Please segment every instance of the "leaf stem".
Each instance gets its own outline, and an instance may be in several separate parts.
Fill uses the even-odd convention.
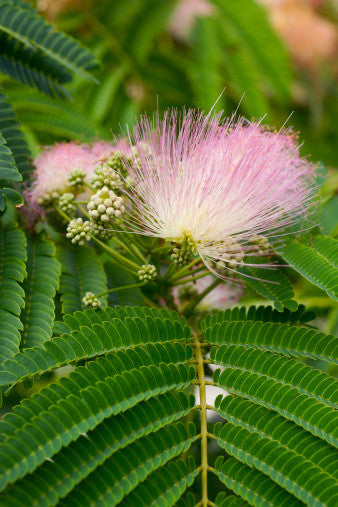
[[[170,281],[174,281],[179,279],[187,273],[188,276],[189,272],[189,269],[201,261],[200,257],[198,257],[194,259],[188,264],[176,272],[175,274]]]
[[[211,273],[207,272],[204,272],[206,273],[203,273],[194,277],[186,278],[177,282],[172,283],[171,285],[174,286],[182,285],[187,283],[192,282],[199,279],[209,275]]]
[[[195,355],[198,362],[197,365],[197,375],[199,383],[200,404],[201,406],[200,414],[201,434],[201,478],[202,494],[201,507],[208,507],[208,453],[207,420],[207,409],[205,383],[205,379],[203,357],[199,339],[198,338],[197,334],[194,334]]]
[[[133,288],[144,286],[147,283],[142,282],[141,283],[137,283],[129,285],[121,286],[116,287],[108,290],[97,295],[95,296],[98,298],[112,292],[117,292],[123,290],[127,290]]]

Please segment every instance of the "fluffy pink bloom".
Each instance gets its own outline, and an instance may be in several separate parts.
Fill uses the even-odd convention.
[[[111,153],[113,149],[118,149],[111,143],[104,141],[97,141],[99,142],[95,142],[90,148],[90,151],[92,155],[98,159],[105,156],[110,154]]]
[[[85,144],[79,144],[75,142],[65,142],[57,143],[51,146],[46,146],[42,152],[37,156],[34,162],[36,168],[33,175],[33,181],[30,189],[26,194],[27,200],[33,205],[39,202],[40,198],[59,190],[64,190],[67,186],[67,179],[70,172],[75,169],[79,169],[84,171],[88,177],[92,176],[95,168],[101,158],[111,153],[114,149],[118,149],[111,143],[99,141],[91,145]]]
[[[64,143],[56,143],[55,145],[46,147],[36,158],[34,162],[36,168],[33,175],[33,182],[29,194],[30,201],[34,203],[38,203],[40,198],[55,191],[61,190],[67,186],[67,178],[70,172],[75,169],[80,169],[85,171],[87,175],[91,174],[94,168],[94,163],[97,158],[89,152],[89,145],[81,145],[74,142]]]
[[[129,195],[133,204],[129,224],[129,228],[142,234],[179,242],[188,239],[208,267],[215,271],[215,263],[222,262],[232,269],[237,262],[242,265],[244,254],[252,251],[253,238],[257,235],[263,235],[273,243],[282,229],[298,221],[306,212],[313,195],[313,178],[314,166],[301,157],[293,136],[288,132],[270,132],[259,124],[240,119],[236,122],[232,119],[222,122],[219,115],[207,115],[190,110],[180,117],[176,112],[166,114],[161,122],[157,116],[152,120],[142,117],[134,128],[133,140],[140,154],[128,168],[129,174],[134,181],[134,193]]]
[[[223,310],[236,304],[239,300],[243,292],[242,286],[238,285],[239,286],[221,284],[214,288],[211,292],[207,294],[199,304],[198,308],[202,310]],[[186,296],[192,296],[202,293],[205,289],[209,287],[214,280],[211,275],[197,280],[186,285],[173,287],[172,292],[175,303],[178,307],[181,307],[183,301]]]

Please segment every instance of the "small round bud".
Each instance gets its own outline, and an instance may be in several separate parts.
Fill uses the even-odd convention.
[[[187,265],[190,261],[192,252],[190,248],[186,248],[186,247],[182,245],[180,249],[176,247],[173,250],[170,257],[173,263],[178,266],[182,266]]]
[[[102,240],[107,240],[112,238],[114,231],[107,229],[106,229],[102,226],[101,226],[94,222],[90,222],[91,229],[91,233],[96,237]]]
[[[73,244],[83,245],[91,240],[89,233],[91,230],[91,225],[89,221],[85,221],[81,218],[77,218],[70,221],[67,227],[67,232],[66,237],[70,239]]]
[[[81,186],[84,184],[84,180],[86,176],[85,170],[81,169],[73,169],[69,174],[67,179],[68,179],[69,186]]]
[[[142,281],[147,281],[147,282],[155,279],[157,275],[156,268],[154,265],[149,264],[147,265],[142,265],[140,269],[138,271],[138,278]]]
[[[73,213],[75,209],[74,201],[75,197],[72,193],[66,193],[62,195],[61,195],[59,199],[59,205],[60,209],[66,213]]]
[[[104,163],[94,169],[94,175],[91,179],[92,186],[96,189],[100,189],[107,186],[110,190],[114,190],[121,186],[122,182],[121,178],[118,172],[113,168],[108,165],[108,163]]]
[[[86,308],[97,309],[102,306],[102,304],[94,294],[90,292],[86,292],[85,296],[82,298],[82,302]]]
[[[264,254],[268,250],[272,247],[271,246],[268,240],[265,236],[254,234],[256,235],[252,236],[251,241],[250,241],[253,246],[253,251],[257,252],[259,254]]]
[[[90,201],[87,206],[90,218],[95,221],[102,222],[107,222],[111,219],[118,219],[125,210],[125,206],[123,204],[123,198],[115,194],[113,190],[106,186],[104,186],[99,190],[92,196]]]

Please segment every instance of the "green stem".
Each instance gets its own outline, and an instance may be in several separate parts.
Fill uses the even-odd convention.
[[[208,452],[207,419],[207,410],[204,367],[202,351],[197,334],[194,334],[194,344],[195,356],[197,360],[197,375],[199,383],[200,404],[201,408],[200,412],[201,438],[201,480],[202,494],[201,507],[208,507]]]
[[[94,236],[90,234],[92,240],[97,244],[107,253],[115,260],[125,267],[130,271],[134,273],[137,273],[139,269],[139,265],[138,265],[124,256],[123,256],[111,248]]]
[[[208,287],[202,292],[196,296],[192,302],[186,306],[182,313],[185,317],[190,316],[195,307],[201,302],[203,298],[222,282],[222,280],[218,279],[217,279]]]
[[[108,290],[97,295],[95,296],[98,298],[110,293],[119,291],[126,290],[133,288],[144,286],[147,283],[142,282],[141,283],[137,283],[129,285],[121,286],[114,288]]]
[[[192,267],[201,261],[200,257],[198,257],[192,261],[187,265],[182,268],[176,272],[171,281],[173,281],[177,280],[181,278],[187,274],[188,276],[190,268]]]
[[[184,279],[177,282],[171,284],[172,286],[176,286],[184,284],[191,282],[192,282],[199,279],[209,275],[211,274],[208,271],[197,276]]]

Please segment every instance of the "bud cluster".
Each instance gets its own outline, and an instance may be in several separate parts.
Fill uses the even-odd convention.
[[[108,164],[104,163],[94,169],[94,175],[91,179],[91,183],[94,189],[101,189],[104,187],[114,190],[121,186],[122,182],[121,178],[118,172],[108,165]]]
[[[224,274],[229,276],[235,274],[232,272],[244,265],[244,252],[240,244],[235,242],[231,242],[229,241],[226,245],[226,251],[222,255],[221,259],[217,260],[215,264],[216,268]]]
[[[263,254],[267,252],[271,247],[268,240],[265,236],[255,234],[251,239],[251,243],[253,246],[253,250],[259,254]]]
[[[188,247],[182,245],[180,249],[176,247],[173,250],[171,254],[171,259],[174,265],[180,266],[184,266],[190,262],[192,252],[190,248],[186,248]]]
[[[60,194],[58,191],[54,190],[55,191],[47,192],[38,198],[37,199],[36,201],[39,206],[46,207],[48,206],[53,202],[60,198]]]
[[[91,227],[91,233],[96,237],[102,240],[108,240],[112,238],[114,231],[110,229],[106,229],[94,222],[89,222]]]
[[[86,172],[82,169],[73,169],[69,174],[67,179],[68,179],[69,186],[81,186],[84,184],[84,180],[86,176]]]
[[[67,227],[67,232],[66,237],[70,239],[73,244],[84,245],[84,243],[90,241],[90,237],[89,232],[91,232],[91,225],[89,221],[85,221],[81,218],[75,218],[77,219],[72,219],[69,223]]]
[[[153,265],[150,264],[146,265],[142,265],[140,269],[138,271],[138,278],[141,280],[147,281],[147,282],[152,280],[156,278],[156,267]]]
[[[94,221],[108,222],[112,218],[119,218],[125,210],[125,206],[123,204],[123,198],[120,196],[118,196],[111,190],[105,185],[102,189],[98,190],[95,194],[91,196],[91,199],[87,206],[90,218]]]
[[[71,193],[65,193],[59,197],[59,208],[66,213],[73,213],[75,209],[75,205],[74,202],[75,198],[73,194]]]
[[[85,296],[82,299],[82,303],[83,303],[85,307],[95,309],[97,309],[102,306],[102,304],[94,294],[90,292],[86,292]]]

